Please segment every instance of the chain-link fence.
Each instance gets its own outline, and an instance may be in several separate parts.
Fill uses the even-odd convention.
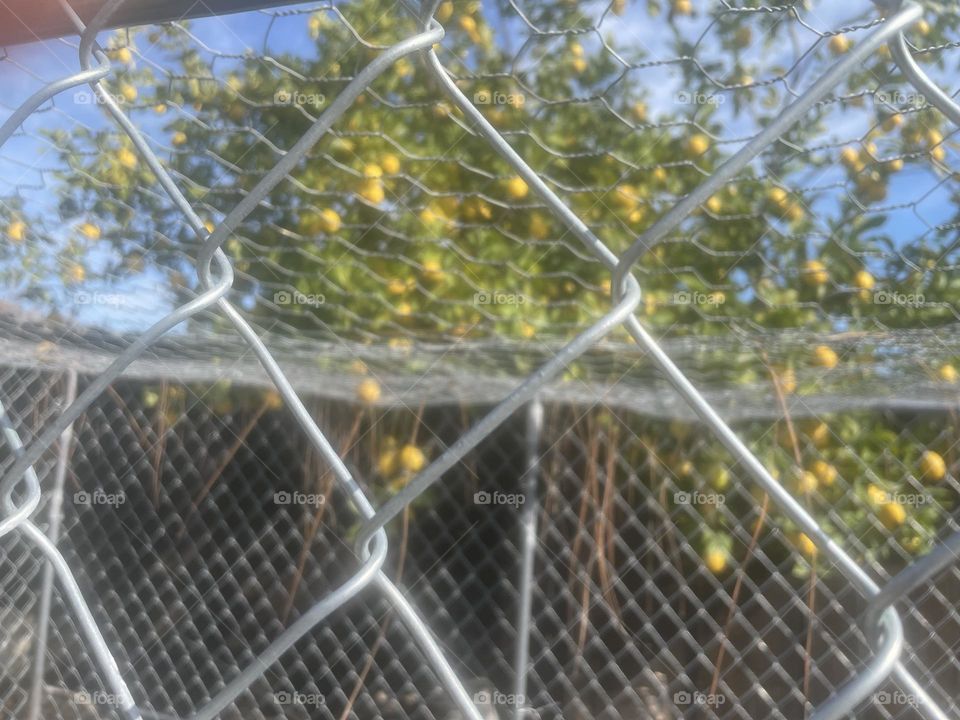
[[[4,711],[15,717],[483,717],[806,716],[947,717],[955,713],[954,511],[957,368],[953,129],[960,116],[947,88],[955,77],[955,12],[943,7],[822,8],[812,5],[696,7],[690,2],[537,3],[315,4],[127,29],[96,38],[112,17],[125,26],[170,17],[172,10],[134,12],[113,0],[75,14],[64,1],[56,9],[81,40],[11,47],[0,67],[40,89],[0,127],[6,182],[3,272],[17,305],[3,322],[7,461],[3,490],[9,662],[3,669]],[[45,70],[77,66],[83,72],[46,85]],[[69,30],[46,19],[35,31],[52,38]],[[8,42],[35,40],[27,31],[5,30]]]

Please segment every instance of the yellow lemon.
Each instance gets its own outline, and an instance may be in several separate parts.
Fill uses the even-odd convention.
[[[187,135],[181,131],[176,131],[172,136],[171,141],[174,146],[179,146],[185,144],[187,141]]]
[[[778,381],[782,392],[789,395],[795,392],[797,387],[796,375],[792,368],[786,368],[778,376]]]
[[[75,283],[83,282],[86,276],[86,272],[84,266],[78,263],[74,263],[69,266],[67,276],[69,281]]]
[[[795,540],[795,544],[802,554],[810,558],[815,558],[818,553],[818,548],[811,538],[804,533],[801,532],[796,535]]]
[[[835,482],[838,476],[838,470],[832,465],[823,460],[816,460],[810,465],[810,470],[820,484],[826,487],[832,486]]]
[[[436,16],[437,20],[442,23],[447,21],[452,16],[454,9],[453,2],[450,0],[446,0],[441,3],[437,9]]]
[[[875,286],[875,279],[867,270],[860,270],[854,275],[853,282],[854,286],[863,290],[872,290]]]
[[[655,297],[647,293],[644,297],[644,312],[648,317],[652,317],[656,312],[661,302]],[[603,286],[607,297],[612,293],[608,282]]]
[[[365,403],[370,404],[377,402],[381,396],[381,388],[378,382],[372,378],[366,378],[358,384],[356,392],[358,399]]]
[[[377,461],[377,470],[380,475],[386,478],[393,476],[396,472],[398,467],[396,450],[388,449],[380,454]]]
[[[899,113],[895,113],[884,119],[882,123],[882,127],[885,131],[890,132],[902,125],[904,121],[903,115]]]
[[[878,511],[878,515],[883,525],[889,530],[894,530],[904,523],[906,519],[906,512],[903,506],[894,499],[881,505]]]
[[[118,160],[123,167],[129,170],[133,170],[137,167],[138,161],[137,155],[134,152],[127,148],[121,148],[117,153]]]
[[[635,206],[637,202],[636,190],[633,186],[626,184],[621,184],[616,188],[612,199],[614,203],[624,208],[629,209]]]
[[[804,283],[810,286],[821,286],[826,284],[829,278],[829,274],[825,266],[821,261],[815,260],[808,260],[803,265],[801,271],[801,278]]]
[[[342,157],[355,151],[355,143],[348,138],[338,137],[334,137],[330,143],[330,149],[333,154]]]
[[[713,194],[706,202],[706,207],[711,213],[718,214],[722,208],[722,202],[720,198]]]
[[[320,224],[325,233],[332,234],[340,230],[342,223],[341,217],[339,215],[336,211],[330,208],[325,208],[319,215]]]
[[[819,345],[814,348],[813,357],[813,364],[817,366],[832,369],[838,364],[839,360],[837,353],[831,347],[824,345]]]
[[[429,225],[443,221],[443,216],[434,209],[428,206],[423,209],[419,214],[419,217],[425,225]]]
[[[416,473],[423,469],[426,463],[426,458],[421,449],[412,444],[406,444],[400,451],[399,458],[400,464],[404,470],[414,473]]]
[[[958,376],[956,368],[951,364],[944,364],[938,368],[937,375],[939,379],[945,382],[953,384],[957,382]]]
[[[632,105],[631,110],[635,120],[638,122],[646,122],[648,115],[648,110],[647,105],[643,102],[637,102]]]
[[[823,448],[829,443],[831,436],[831,432],[829,426],[823,422],[818,422],[809,430],[808,435],[814,446],[818,448]]]
[[[917,554],[923,549],[923,539],[919,536],[913,535],[905,539],[901,543],[906,550],[912,554]]]
[[[775,186],[769,189],[766,194],[767,199],[773,204],[780,208],[786,208],[789,202],[789,197],[787,192],[783,188]]]
[[[688,16],[692,15],[692,4],[691,0],[672,0],[671,3],[672,10],[674,14]]]
[[[795,485],[797,491],[802,494],[810,494],[814,492],[818,489],[819,483],[817,476],[811,472],[808,471],[798,472]]]
[[[946,476],[947,470],[946,464],[942,456],[933,451],[927,450],[921,454],[919,466],[922,479],[929,481],[940,481]]]
[[[80,225],[78,229],[80,233],[90,240],[96,240],[100,238],[101,234],[99,227],[91,223],[87,222]]]
[[[381,180],[377,178],[367,178],[361,185],[358,192],[360,196],[372,204],[380,204],[385,198],[385,193],[383,184]]]
[[[846,53],[850,49],[851,43],[849,39],[844,34],[833,35],[828,42],[828,46],[830,50],[834,55],[838,55]]]
[[[414,71],[414,67],[409,61],[404,58],[401,58],[396,62],[394,66],[396,74],[400,77],[403,78],[410,76]]]
[[[529,231],[531,236],[538,240],[544,240],[549,236],[550,230],[550,224],[540,213],[534,213],[530,216],[529,227]]]
[[[721,574],[727,569],[728,563],[728,555],[724,550],[717,548],[711,548],[704,554],[703,559],[705,565],[713,574]]]
[[[789,222],[799,222],[804,216],[804,211],[802,206],[798,203],[790,203],[785,210],[785,216]]]
[[[843,164],[852,169],[858,171],[863,168],[863,163],[857,149],[851,146],[848,146],[843,148],[840,154],[840,159]]]
[[[873,202],[879,202],[886,198],[888,190],[887,184],[877,172],[873,172],[867,175],[858,176],[857,183],[858,190],[866,200]]]
[[[887,492],[875,484],[871,483],[867,488],[867,495],[868,499],[872,504],[880,506],[886,504],[889,500]]]
[[[381,178],[383,174],[383,169],[378,165],[373,163],[369,163],[364,166],[363,171],[363,176],[366,178]]]
[[[715,489],[722,492],[728,488],[730,483],[730,474],[726,467],[720,465],[716,465],[709,471],[708,478],[709,484]]]
[[[138,93],[135,86],[127,84],[125,84],[120,87],[120,93],[124,100],[128,102],[132,102],[137,99]]]
[[[392,175],[399,173],[400,169],[400,160],[395,154],[386,154],[381,160],[381,166],[386,173]]]
[[[283,406],[283,399],[279,392],[275,390],[268,390],[264,396],[264,403],[267,408],[273,410],[277,410]]]
[[[388,293],[395,295],[400,295],[407,291],[407,285],[401,279],[394,278],[388,282],[387,289]]]
[[[164,114],[167,110],[167,105],[163,103],[159,103],[154,105],[153,109],[155,113],[160,114]]]
[[[111,56],[123,64],[130,64],[133,58],[130,50],[126,47],[122,47],[111,51]]]
[[[26,232],[26,224],[22,221],[18,220],[10,223],[7,228],[7,235],[10,240],[15,243],[19,243],[24,240]]]
[[[689,155],[696,157],[703,155],[709,149],[710,145],[709,139],[706,135],[698,133],[687,139],[686,146],[686,150]]]
[[[476,21],[473,17],[467,16],[460,17],[458,22],[462,30],[466,32],[472,42],[477,43],[481,42],[482,38],[478,30]]]
[[[423,274],[426,280],[435,282],[443,279],[444,275],[441,263],[435,259],[428,259],[423,262]]]
[[[529,189],[527,184],[520,176],[515,176],[506,182],[506,189],[509,196],[514,199],[519,200],[526,197]]]

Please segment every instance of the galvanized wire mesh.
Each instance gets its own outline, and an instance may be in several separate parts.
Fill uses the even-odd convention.
[[[717,491],[716,466],[738,473],[724,461],[684,466],[682,459],[723,455],[696,427],[675,426],[668,435],[662,423],[600,408],[584,414],[560,404],[547,409],[542,436],[539,533],[532,598],[530,703],[544,717],[674,717],[690,711],[681,700],[709,690],[721,638],[726,648],[717,717],[798,717],[808,696],[815,705],[857,671],[870,646],[856,623],[865,602],[828,564],[820,567],[813,610],[808,605],[809,562],[789,528],[764,536],[748,565],[740,601],[731,602],[736,573],[709,571],[702,558],[712,542],[727,540],[732,563],[742,561],[760,505],[748,490],[736,485]],[[307,540],[317,507],[274,504],[275,492],[319,493],[329,489],[314,474],[315,461],[281,408],[263,409],[263,392],[236,390],[213,401],[201,388],[136,382],[119,383],[78,421],[66,496],[62,548],[81,578],[140,705],[162,716],[187,717],[286,625],[351,571],[342,546],[350,515],[339,494],[331,493],[316,535]],[[524,417],[519,416],[487,439],[455,474],[411,507],[405,544],[398,527],[390,567],[403,563],[402,579],[473,691],[512,693],[521,542],[516,506],[474,504],[474,492],[523,493]],[[306,637],[222,716],[340,718],[372,651],[373,665],[347,717],[449,717],[449,702],[408,634],[394,620],[378,642],[390,606],[367,594]],[[957,623],[952,599],[960,578],[954,568],[911,596],[904,619],[914,670],[948,713],[955,713]],[[20,544],[8,553],[4,594],[20,615],[4,622],[5,676],[12,685],[4,712],[19,718],[26,713],[33,637],[42,559]],[[55,595],[45,681],[45,718],[91,718],[87,699],[103,689],[70,613]],[[907,531],[890,535],[873,509],[862,526],[838,524],[834,531],[877,577],[885,580],[915,556]],[[411,426],[404,410],[385,413],[320,400],[309,404],[315,416],[330,419],[331,440],[341,443],[358,413],[374,434],[363,442],[381,450]],[[435,456],[471,423],[457,408],[423,414],[424,451]],[[23,387],[21,408],[54,404],[65,390],[60,377],[6,376],[10,394]],[[859,717],[917,717],[891,684],[856,712]],[[357,446],[347,458],[368,478],[375,497],[389,492],[389,482],[369,463],[377,455]],[[931,416],[887,414],[884,422],[906,442],[914,443]],[[807,631],[812,632],[810,695],[801,691]],[[168,395],[168,428],[153,397]],[[805,452],[830,454],[831,447],[814,448],[801,436]],[[766,425],[744,425],[744,435],[763,434]],[[20,425],[29,434],[43,422],[38,417]],[[835,482],[843,487],[856,475],[847,470]],[[828,500],[835,487],[817,492],[815,502]],[[952,518],[939,536],[959,529]],[[302,697],[303,703],[282,704],[285,697]],[[888,538],[878,552],[872,536]],[[165,437],[159,466],[155,445]],[[302,579],[295,584],[305,547]]]
[[[904,626],[889,604],[948,565],[960,540],[951,531],[953,433],[928,416],[908,423],[889,413],[955,406],[943,389],[955,382],[953,220],[941,213],[953,190],[944,117],[957,122],[960,111],[910,60],[931,54],[948,75],[954,16],[924,27],[915,4],[831,31],[795,7],[733,8],[701,16],[679,0],[669,6],[676,51],[624,23],[627,43],[649,41],[654,61],[624,49],[608,24],[628,9],[619,1],[586,13],[578,6],[433,7],[387,13],[333,6],[264,14],[263,52],[221,50],[183,24],[123,33],[101,49],[94,38],[121,2],[107,2],[86,27],[75,15],[82,73],[43,88],[3,125],[0,140],[46,113],[61,114],[51,96],[90,81],[93,94],[73,94],[74,106],[104,104],[120,132],[77,123],[39,135],[27,129],[16,140],[58,149],[66,174],[33,162],[5,205],[12,275],[37,305],[116,306],[129,318],[128,293],[88,284],[91,275],[157,284],[164,298],[139,288],[142,315],[162,317],[130,344],[99,356],[112,364],[21,449],[14,423],[5,432],[14,456],[2,483],[6,514],[0,533],[15,531],[53,563],[93,666],[115,711],[139,718],[133,695],[70,567],[33,521],[41,496],[31,469],[132,362],[165,364],[147,348],[181,322],[242,341],[224,346],[232,362],[252,352],[306,436],[347,498],[354,566],[289,624],[257,619],[243,652],[152,705],[204,719],[245,707],[259,677],[320,622],[373,582],[400,616],[452,708],[475,719],[490,692],[468,693],[449,659],[464,656],[439,645],[406,598],[380,569],[388,555],[384,525],[420,501],[517,410],[541,395],[592,399],[623,391],[634,408],[663,391],[634,366],[647,360],[721,443],[709,453],[680,445],[675,493],[648,518],[617,507],[613,450],[593,542],[581,538],[601,483],[594,456],[610,425],[595,427],[581,476],[564,495],[561,473],[545,477],[564,513],[580,502],[577,524],[556,550],[585,565],[573,674],[544,678],[564,634],[520,614],[515,632],[531,639],[531,673],[523,646],[514,662],[515,689],[537,703],[509,702],[514,712],[630,715],[674,688],[672,704],[743,716],[757,703],[786,718],[813,702],[817,717],[840,717],[866,699],[891,712],[874,690],[890,674],[923,715],[946,718],[941,682],[903,655]],[[789,573],[807,577],[812,622],[825,624],[829,658],[814,653],[812,624],[802,653],[754,638],[741,649],[728,622],[722,651],[753,686],[741,690],[718,672],[700,695],[710,642],[644,657],[614,589],[659,548],[623,540],[657,520],[683,536],[672,557],[695,559],[704,587],[680,572],[662,607],[689,592],[700,621],[732,558],[763,563],[772,580],[755,588],[746,572],[731,577],[733,598],[796,597]],[[324,433],[244,314],[270,325],[269,346],[292,343],[294,361],[321,342],[320,368],[376,403],[384,383],[359,377],[395,363],[394,403],[443,370],[451,388],[480,385],[472,400],[502,400],[427,461],[420,448],[387,448],[407,468],[377,505]],[[14,360],[86,367],[96,362],[60,335],[7,349]],[[721,483],[720,445],[778,508],[736,484],[730,508],[696,482]],[[663,113],[627,79],[675,65],[683,86]],[[830,610],[877,595],[860,627],[833,630],[813,601],[821,568]],[[764,393],[741,417],[767,417],[760,427],[731,430],[714,410],[723,393],[735,407],[756,391]],[[274,28],[303,19],[315,46],[270,51]],[[687,340],[692,366],[679,370],[647,329]],[[67,232],[28,207],[31,186],[71,222]],[[933,548],[881,591],[871,575]],[[527,512],[526,570],[550,567],[530,538],[537,525]],[[911,25],[940,43],[925,50],[903,46],[899,33]],[[693,618],[656,617],[643,627],[673,621],[676,642],[687,642]],[[152,467],[154,510],[165,492],[162,451]],[[750,433],[788,445],[791,452],[748,450]],[[200,350],[201,376],[220,377],[217,354]],[[613,616],[593,618],[588,600],[597,592]],[[825,423],[822,412],[872,408]],[[753,55],[754,22],[768,51]],[[88,450],[106,437],[104,427],[84,439]],[[800,657],[801,686],[785,681]],[[442,58],[431,47],[442,39],[454,53]],[[619,353],[629,335],[641,352]],[[714,497],[712,510],[700,512],[700,497]],[[903,176],[896,203],[883,203]],[[476,498],[481,507],[512,495]],[[190,342],[165,346],[181,356]],[[687,376],[712,388],[699,394]],[[528,575],[519,599],[532,597]]]

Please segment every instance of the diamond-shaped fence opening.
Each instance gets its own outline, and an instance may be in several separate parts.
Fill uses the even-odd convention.
[[[957,714],[957,460],[956,124],[957,14],[951,7],[894,3],[743,5],[674,1],[373,3],[76,3],[59,0],[49,12],[19,1],[0,10],[0,85],[9,117],[0,128],[0,264],[5,282],[0,365],[4,431],[0,485],[0,714],[14,718],[540,718],[783,717],[947,717]]]

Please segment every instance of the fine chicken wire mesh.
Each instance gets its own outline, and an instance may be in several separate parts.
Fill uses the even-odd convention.
[[[13,88],[37,88],[80,62],[85,72],[47,89],[1,128],[9,308],[3,321],[8,415],[26,417],[16,398],[45,397],[21,378],[82,373],[79,401],[11,434],[5,494],[32,463],[47,489],[56,473],[38,462],[75,420],[71,473],[100,452],[89,499],[110,514],[92,528],[66,506],[58,578],[80,592],[51,596],[51,638],[67,648],[44,676],[43,700],[78,705],[76,712],[185,715],[434,716],[500,713],[554,717],[708,715],[840,716],[866,698],[877,717],[948,717],[954,708],[956,632],[950,594],[954,547],[956,357],[955,194],[955,15],[950,8],[775,6],[614,3],[438,3],[423,10],[366,3],[310,4],[100,33],[65,39],[10,47],[0,63]],[[539,394],[562,424],[540,434],[529,420],[535,451],[468,478],[476,487],[458,497],[473,448],[515,442],[503,421]],[[37,528],[47,509],[28,478],[18,504],[9,495],[2,532],[24,532],[8,569],[14,585],[58,558]],[[306,530],[270,496],[314,448],[314,475],[347,491],[340,507]],[[403,428],[361,449],[330,434],[339,413],[318,422],[296,396],[363,400],[357,428],[399,416]],[[143,384],[196,382],[212,418],[175,414],[186,392],[111,386],[121,370]],[[272,388],[232,439],[213,427],[231,417],[231,384]],[[285,404],[309,443],[252,445],[251,436]],[[208,506],[242,452],[253,452],[273,474],[240,474],[238,497]],[[66,27],[49,36],[105,27],[122,1],[76,15],[59,3]],[[300,608],[271,587],[301,569],[323,579]],[[26,713],[29,662],[19,654],[4,711]],[[397,544],[431,583],[398,571],[404,594],[378,572],[396,562]],[[137,660],[155,624],[172,627],[159,657]],[[19,616],[45,602],[29,585],[8,603]],[[380,640],[371,637],[389,604],[403,619]],[[145,557],[144,547],[184,569],[177,578]],[[409,507],[409,528],[374,533]],[[452,538],[457,552],[429,554],[436,538]],[[502,512],[520,492],[543,502]],[[143,547],[127,547],[121,528],[133,527]],[[83,598],[106,637],[83,618]],[[23,621],[10,642],[30,644]],[[368,581],[383,593],[363,593],[339,610]],[[908,596],[900,617],[883,608]],[[277,692],[301,701],[278,710]]]
[[[683,699],[708,691],[719,664],[717,717],[802,716],[805,696],[816,704],[856,671],[870,647],[856,622],[864,601],[827,563],[813,580],[811,555],[787,527],[767,534],[753,547],[738,600],[731,599],[738,577],[705,565],[710,545],[725,545],[733,559],[743,561],[762,504],[747,488],[723,487],[722,472],[737,473],[695,426],[675,423],[665,439],[663,423],[598,409],[586,413],[561,404],[547,409],[542,438],[541,516],[533,585],[529,701],[542,717],[674,717],[690,712]],[[61,548],[89,586],[94,607],[146,717],[187,717],[299,613],[347,574],[343,499],[332,492],[324,505],[276,504],[276,493],[325,494],[332,488],[315,474],[319,462],[269,395],[240,389],[213,399],[197,387],[121,382],[78,421],[65,497]],[[523,506],[475,504],[475,492],[514,494],[524,490],[524,419],[521,415],[483,442],[451,479],[411,506],[390,561],[473,689],[508,694],[513,683],[512,639],[515,635],[521,554],[517,518]],[[221,717],[457,717],[413,642],[394,621],[384,600],[369,595],[302,640]],[[906,620],[912,666],[947,712],[955,712],[958,626],[954,606],[958,573],[953,569],[912,597]],[[55,594],[44,683],[44,718],[111,717],[95,700],[106,695],[69,612]],[[8,550],[5,592],[19,612],[5,627],[7,712],[17,718],[26,712],[41,558],[27,547]],[[880,511],[865,495],[860,523],[836,521],[845,545],[882,580],[911,561],[910,533],[890,534]],[[362,442],[381,449],[411,427],[406,411],[377,412],[320,400],[310,406],[340,446],[359,413],[373,434]],[[31,412],[63,397],[63,377],[19,372],[5,376],[5,406]],[[420,414],[423,451],[434,456],[473,420],[457,409],[435,409]],[[887,413],[882,422],[905,443],[914,444],[944,417]],[[892,686],[881,688],[858,716],[918,717]],[[391,480],[369,463],[373,454],[358,446],[348,457],[370,481],[374,497],[389,492]],[[823,457],[830,451],[802,432],[803,453]],[[834,481],[849,494],[856,474],[846,471]],[[766,423],[738,427],[746,436],[764,435]],[[44,422],[40,414],[22,422],[27,434]],[[823,503],[840,489],[832,485],[812,497]],[[773,457],[788,463],[792,450],[777,445]],[[958,530],[952,518],[942,532]],[[726,659],[717,660],[722,637]]]

